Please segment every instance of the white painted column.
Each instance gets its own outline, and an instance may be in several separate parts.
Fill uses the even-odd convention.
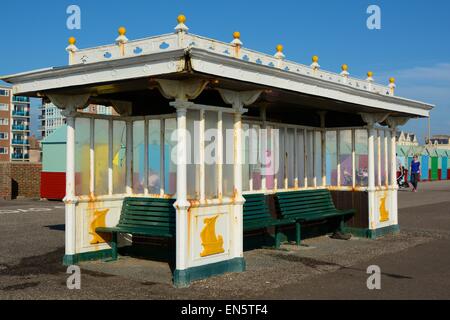
[[[352,188],[354,189],[356,186],[356,133],[355,129],[352,129],[352,142],[351,140],[352,146]]]
[[[374,213],[376,211],[375,206],[375,158],[374,144],[375,138],[375,131],[373,127],[374,123],[369,123],[368,126],[368,184],[369,206],[369,229],[376,229],[376,223]]]
[[[391,140],[390,153],[389,151],[390,156],[390,160],[391,168],[390,166],[391,174],[389,188],[391,191],[391,202],[392,200],[390,219],[392,219],[392,224],[397,226],[398,222],[398,196],[397,173],[397,163],[396,158],[397,160],[396,151],[396,125],[391,128]]]
[[[242,114],[241,108],[234,108],[237,109],[234,115],[234,163],[233,167],[234,185],[235,195],[234,224],[234,228],[232,228],[232,234],[233,256],[234,258],[243,257],[243,205],[245,201],[242,195]]]
[[[336,133],[336,148],[337,174],[337,186],[340,187],[341,185],[341,172],[340,153],[340,130],[337,130]]]
[[[65,202],[65,255],[72,255],[76,254],[76,208],[75,185],[75,118],[72,116],[66,116],[67,130],[66,155],[66,195],[64,200]]]
[[[112,195],[113,193],[113,156],[114,158],[113,151],[113,138],[114,136],[113,121],[111,118],[108,122],[108,195]]]
[[[288,132],[287,127],[284,127],[284,138],[283,147],[284,145],[283,152],[283,156],[284,162],[283,160],[284,170],[284,183],[283,185],[284,189],[288,189],[288,176],[289,174],[288,169],[289,171],[288,164],[288,158],[289,156],[287,151],[288,149],[288,136],[287,138]]]
[[[220,111],[216,114],[218,115],[217,124],[217,143],[216,147],[217,153],[217,167],[216,165],[217,173],[217,190],[218,198],[222,200],[223,192],[223,127],[222,112]]]
[[[308,157],[311,155],[308,155],[307,150],[307,141],[308,143],[307,135],[307,131],[305,128],[303,136],[303,140],[304,152],[303,151],[304,159],[304,187],[307,188],[308,186]]]
[[[205,193],[205,111],[200,109],[199,113],[200,117],[199,126],[199,156],[200,184],[200,197],[199,197],[201,202],[204,202],[206,198]]]
[[[187,144],[187,110],[184,104],[186,101],[177,99],[174,105],[177,113],[177,170],[176,174],[177,186],[177,199],[174,205],[177,209],[176,222],[176,270],[185,270],[187,267],[189,247],[188,213],[189,203],[187,200]]]
[[[149,136],[148,138],[149,132],[149,121],[146,119],[144,119],[144,195],[148,195],[149,192],[148,188],[149,180],[148,182],[149,166],[148,164],[149,160]]]
[[[389,186],[389,157],[391,150],[388,150],[388,132],[390,135],[389,131],[384,131],[384,137],[383,141],[384,145],[384,160],[383,158],[384,163],[385,173],[384,171],[385,186]]]
[[[94,118],[90,118],[90,154],[89,185],[89,191],[91,196],[94,196],[95,190],[95,120]]]
[[[131,120],[127,118],[126,123],[126,177],[126,194],[131,195],[133,191],[132,189],[133,171],[132,165],[133,163],[133,124]]]
[[[161,119],[160,122],[160,195],[162,196],[164,195],[166,191],[165,178],[165,169],[166,171],[165,164],[165,119]]]
[[[377,167],[376,186],[381,186],[381,178],[382,174],[381,170],[382,166],[381,167],[382,162],[381,153],[381,139],[379,130],[375,130],[374,133],[375,131],[376,136],[375,136],[377,144],[376,147],[377,153],[377,157],[376,161],[377,161],[376,165]]]

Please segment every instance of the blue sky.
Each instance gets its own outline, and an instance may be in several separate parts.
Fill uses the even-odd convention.
[[[41,0],[37,1],[10,1],[2,3],[1,10],[8,13],[2,16],[3,29],[0,56],[0,74],[8,74],[51,66],[58,66],[67,64],[67,55],[64,50],[69,36],[76,36],[79,49],[113,42],[117,35],[117,28],[123,24],[127,29],[127,38],[134,39],[171,32],[176,24],[176,18],[179,13],[185,13],[190,32],[225,41],[232,41],[232,32],[238,30],[245,47],[268,53],[274,53],[276,44],[284,44],[284,52],[289,60],[310,64],[312,54],[318,54],[323,69],[339,72],[341,64],[346,63],[352,76],[364,78],[367,71],[373,71],[377,82],[386,83],[389,76],[397,77],[397,95],[437,104],[431,118],[432,133],[450,133],[450,43],[447,39],[450,31],[450,0],[424,1],[420,0],[372,1],[355,0],[275,1],[210,1],[199,0],[181,1],[131,0],[127,1],[85,0]],[[66,25],[66,8],[73,3],[81,7],[82,30],[67,30]],[[366,28],[367,8],[371,3],[381,7],[381,30],[370,30]],[[427,120],[409,122],[405,130],[415,131],[422,139],[427,132]]]

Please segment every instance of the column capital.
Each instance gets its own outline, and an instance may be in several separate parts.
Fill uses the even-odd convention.
[[[360,115],[362,119],[370,128],[374,126],[377,123],[381,123],[386,120],[389,116],[389,114],[377,113],[360,113]]]
[[[409,119],[410,118],[404,117],[388,117],[386,120],[387,123],[390,129],[396,129],[396,127],[405,125]]]
[[[217,89],[225,103],[232,105],[236,112],[243,113],[247,111],[243,108],[245,106],[253,104],[260,96],[263,91],[262,90],[246,91],[235,91],[224,89]]]
[[[88,103],[90,96],[89,94],[77,95],[73,95],[51,94],[45,94],[55,106],[62,110],[61,112],[63,116],[68,117],[73,117],[76,113],[78,108],[84,108]]]
[[[183,80],[176,80],[156,79],[157,87],[163,96],[168,99],[184,100],[185,101],[194,99],[198,97],[203,91],[207,85],[209,81],[199,79]]]

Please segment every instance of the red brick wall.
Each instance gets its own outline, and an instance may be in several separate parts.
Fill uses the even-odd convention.
[[[39,163],[24,163],[0,162],[0,198],[7,199],[13,199],[18,197],[33,198],[40,198],[40,174],[43,166]]]

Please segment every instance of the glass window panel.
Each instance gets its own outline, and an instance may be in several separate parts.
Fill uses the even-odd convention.
[[[113,121],[113,194],[124,194],[126,191],[126,123],[123,121]]]
[[[205,114],[205,177],[205,195],[207,199],[212,199],[218,197],[217,181],[217,177],[216,173],[217,169],[217,126],[218,114],[217,112],[207,111]]]
[[[253,186],[253,190],[262,190],[261,177],[261,152],[260,127],[257,125],[253,125],[251,128],[250,135],[249,140],[250,138],[250,155],[249,153],[250,161],[250,175],[252,180]]]
[[[177,170],[175,159],[172,159],[172,153],[176,146],[176,131],[177,123],[175,118],[165,119],[165,193],[173,195],[176,193],[176,168]]]
[[[327,131],[326,134],[326,171],[327,185],[336,186],[337,184],[337,136],[336,131]]]
[[[363,129],[358,129],[355,133],[355,144],[356,166],[356,186],[368,186],[368,134],[367,130]]]
[[[148,192],[151,194],[159,194],[161,189],[161,167],[160,163],[161,159],[161,120],[157,119],[149,120],[148,137]]]
[[[322,186],[323,182],[322,179],[322,148],[321,150],[322,142],[321,137],[322,135],[320,131],[315,131],[315,151],[314,162],[315,160],[314,169],[315,175],[317,183],[317,186]]]
[[[188,146],[185,147],[188,153],[187,158],[187,193],[188,199],[198,199],[200,191],[199,184],[199,176],[200,174],[198,162],[199,162],[199,154],[198,143],[195,142],[199,139],[198,135],[199,131],[199,111],[195,110],[188,110],[187,115]]]
[[[95,178],[95,185],[94,190],[96,195],[104,195],[108,194],[108,179],[109,157],[109,121],[107,120],[96,119],[94,127],[94,154],[95,164],[94,168]]]
[[[339,150],[340,172],[340,182],[342,186],[353,186],[352,165],[352,130],[343,130],[339,132],[340,136],[340,146]]]
[[[291,128],[287,130],[286,149],[287,172],[288,184],[289,189],[294,187],[295,171],[295,156],[294,151],[295,153],[294,140],[294,129]]]
[[[247,123],[243,123],[242,127],[243,131],[243,149],[244,147],[243,157],[242,162],[243,160],[242,171],[242,185],[243,191],[249,191],[250,189],[250,155],[250,151],[249,132],[250,134],[249,128],[249,124]]]
[[[89,189],[90,171],[90,119],[82,118],[76,118],[75,123],[75,189],[76,195],[89,195],[90,191]]]
[[[144,125],[144,121],[134,121],[133,124],[133,179],[133,194],[140,194],[144,193],[144,179],[145,171],[144,173],[145,162]]]
[[[297,130],[297,143],[298,147],[297,148],[298,152],[298,156],[296,161],[297,163],[299,180],[298,182],[299,186],[303,186],[304,188],[305,168],[305,164],[304,157],[305,153],[304,136],[304,130]]]
[[[271,190],[275,188],[274,184],[275,174],[277,173],[276,162],[275,157],[277,157],[276,152],[274,145],[274,140],[277,139],[278,135],[277,129],[269,126],[267,128],[267,141],[266,145],[267,149],[266,155],[265,172],[264,171],[266,182],[266,189]]]
[[[386,186],[387,184],[386,178],[387,168],[386,159],[387,151],[386,149],[387,145],[386,136],[386,132],[383,130],[380,131],[381,147],[381,184],[382,186]]]
[[[234,133],[233,129],[234,119],[234,115],[230,114],[223,114],[224,145],[223,146],[224,151],[223,155],[226,162],[223,167],[223,195],[229,197],[233,196],[234,186],[233,168],[234,158]]]
[[[306,147],[307,159],[307,169],[308,187],[313,187],[314,185],[314,136],[314,132],[312,131],[307,131],[306,141],[307,145]]]

